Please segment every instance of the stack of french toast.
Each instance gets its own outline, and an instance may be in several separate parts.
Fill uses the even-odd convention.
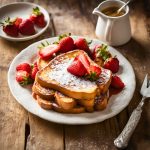
[[[59,55],[53,58],[54,59],[44,60],[39,57],[37,63],[39,70],[36,75],[36,76],[32,89],[33,94],[39,105],[44,109],[53,110],[57,112],[64,113],[75,113],[92,112],[98,110],[102,110],[106,108],[107,106],[108,101],[109,97],[109,87],[111,82],[112,76],[112,72],[109,70],[101,67],[101,73],[97,80],[93,81],[87,79],[87,78],[76,76],[68,72],[67,69],[68,67],[79,54],[84,53],[87,57],[91,64],[96,64],[87,54],[86,52],[82,50],[77,49]]]

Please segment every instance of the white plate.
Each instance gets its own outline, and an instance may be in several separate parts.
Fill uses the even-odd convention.
[[[34,26],[36,31],[36,34],[30,36],[26,36],[19,34],[19,36],[17,37],[13,37],[8,35],[4,33],[2,27],[0,27],[0,35],[1,37],[11,41],[24,41],[32,39],[38,37],[40,35],[48,28],[50,20],[48,12],[42,7],[36,4],[25,2],[15,2],[17,3],[13,3],[0,7],[0,21],[2,22],[8,17],[13,18],[20,17],[24,19],[25,19],[29,18],[30,14],[31,16],[32,10],[34,7],[39,7],[41,12],[44,14],[46,22],[47,22],[46,26],[43,28],[39,28],[36,26]]]
[[[129,103],[133,95],[135,88],[135,75],[132,67],[125,57],[112,47],[109,47],[109,51],[113,54],[111,55],[117,55],[118,58],[120,62],[120,69],[118,73],[118,74],[126,85],[123,91],[118,94],[111,97],[108,103],[108,105],[106,109],[102,111],[99,111],[91,113],[71,114],[66,114],[58,113],[54,111],[46,110],[42,109],[33,98],[31,94],[31,88],[26,88],[21,86],[16,82],[15,77],[15,73],[16,73],[15,69],[18,64],[25,62],[29,62],[29,63],[33,62],[36,58],[37,57],[38,45],[42,42],[40,41],[31,45],[22,51],[15,57],[10,66],[8,73],[8,81],[9,87],[13,95],[16,99],[25,109],[34,114],[40,117],[49,121],[60,123],[69,124],[89,124],[103,121],[104,120],[112,117],[116,115],[126,107]],[[102,42],[98,40],[94,39],[91,45],[91,47],[92,47],[97,44],[101,44]],[[45,39],[51,43],[57,40],[57,37],[53,38]],[[77,38],[77,36],[73,36],[73,38]]]

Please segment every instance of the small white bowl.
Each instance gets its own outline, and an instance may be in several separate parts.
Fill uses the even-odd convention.
[[[40,11],[44,14],[46,22],[47,23],[45,27],[43,28],[39,28],[36,26],[34,26],[36,31],[36,33],[35,34],[30,36],[26,36],[19,34],[19,36],[17,37],[12,37],[3,32],[3,28],[1,26],[0,29],[0,37],[1,37],[10,41],[26,41],[37,37],[43,33],[48,27],[50,22],[50,18],[48,12],[42,7],[38,5],[33,3],[23,2],[15,2],[17,3],[13,3],[0,7],[0,22],[2,22],[8,17],[13,18],[20,17],[24,19],[30,18],[29,17],[32,13],[32,9],[35,7],[39,7]]]

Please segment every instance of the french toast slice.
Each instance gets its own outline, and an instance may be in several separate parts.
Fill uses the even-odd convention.
[[[103,110],[107,107],[109,96],[109,92],[108,90],[105,94],[101,94],[101,95],[95,98],[95,106],[94,106],[96,110]]]
[[[53,106],[53,110],[54,110],[61,113],[68,113],[77,114],[85,112],[85,108],[81,106],[77,106],[71,109],[67,110],[64,109],[59,106],[58,104],[54,103],[53,102],[52,108]]]
[[[32,87],[32,92],[33,92],[38,95],[42,98],[48,100],[53,100],[54,98],[55,91],[51,89],[43,87],[36,81],[35,81]]]
[[[37,61],[38,69],[41,70],[43,68],[47,66],[51,59],[47,60],[44,60],[40,58],[38,58]]]
[[[101,68],[101,72],[102,71],[100,76],[98,80],[96,81],[97,87],[98,85],[99,93],[98,91],[99,94],[97,95],[103,94],[107,92],[109,87],[111,83],[112,77],[112,72],[111,71],[107,69]]]
[[[65,110],[69,110],[73,109],[76,105],[76,103],[75,99],[68,97],[59,92],[56,91],[55,94],[55,100],[58,105]]]
[[[50,101],[46,101],[48,100],[43,99],[38,95],[36,95],[36,98],[39,105],[44,109],[51,110],[52,108],[52,102]]]
[[[66,53],[62,54],[56,57],[52,60],[49,63],[46,67],[42,69],[37,73],[36,78],[37,82],[40,83],[41,86],[56,90],[69,97],[77,99],[94,99],[97,93],[98,85],[97,87],[96,82],[93,82],[88,80],[84,78],[78,77],[71,74],[67,71],[67,67],[71,64],[75,57],[81,53],[85,53],[90,61],[93,63],[94,63],[84,51],[80,50],[76,50]]]
[[[85,107],[86,111],[91,112],[95,111],[94,110],[95,99],[91,99],[85,100],[87,99],[83,99],[81,100],[77,100],[77,104],[78,102],[81,106]]]

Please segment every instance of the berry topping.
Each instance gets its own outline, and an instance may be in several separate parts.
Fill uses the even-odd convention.
[[[82,53],[76,57],[75,56],[75,60],[79,60],[83,65],[85,69],[86,67],[87,72],[90,66],[90,63],[88,59],[84,53]]]
[[[123,89],[125,86],[121,79],[119,77],[115,75],[116,76],[112,76],[111,87],[118,89]]]
[[[29,73],[25,71],[21,70],[19,70],[18,72],[17,70],[16,76],[16,80],[19,84],[23,85],[27,85],[31,83],[31,81]]]
[[[94,81],[98,79],[101,73],[101,68],[97,65],[91,65],[88,71],[88,76],[87,77],[92,81]]]
[[[26,71],[28,73],[32,72],[31,71],[31,66],[27,63],[23,63],[19,64],[16,68],[16,71],[23,70],[21,71]]]
[[[40,58],[46,60],[50,59],[52,57],[60,50],[60,46],[56,44],[52,44],[50,45],[43,45],[43,47],[38,47],[40,48],[39,53]],[[43,42],[42,44],[44,44]]]
[[[85,68],[82,63],[78,60],[74,60],[71,65],[67,68],[67,71],[76,76],[84,76],[87,72]]]
[[[84,53],[81,53],[77,56],[76,56],[73,62],[67,69],[67,71],[74,75],[79,76],[85,76],[92,81],[97,80],[95,79],[99,79],[98,78],[101,73],[101,68],[97,65],[90,64],[90,62],[87,57]]]
[[[110,70],[114,73],[117,73],[119,69],[119,60],[115,57],[113,58],[109,58],[104,62],[104,66],[103,67]]]
[[[36,61],[33,65],[33,67],[31,73],[31,77],[34,81],[35,79],[36,74],[39,70],[37,64],[37,63]]]
[[[86,39],[82,37],[78,37],[80,38],[76,39],[74,43],[77,49],[83,50],[89,54],[89,56],[91,56],[91,52],[89,48],[88,43]]]
[[[70,51],[74,49],[74,43],[73,39],[69,36],[68,37],[65,33],[64,35],[60,35],[59,38],[59,44],[58,45],[60,46],[60,50],[62,53]]]

